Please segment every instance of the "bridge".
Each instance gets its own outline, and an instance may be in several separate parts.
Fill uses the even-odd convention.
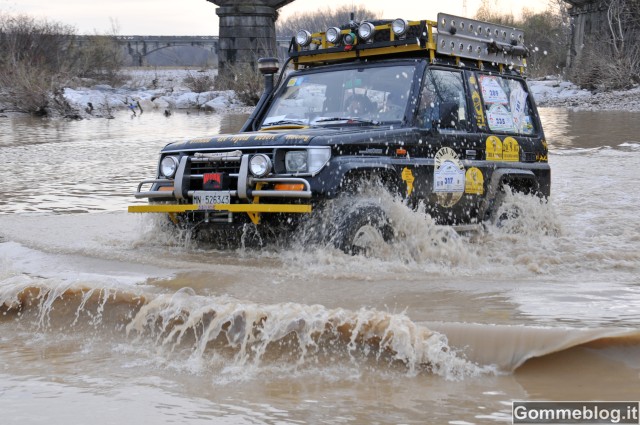
[[[155,65],[172,65],[171,60],[173,59],[175,65],[204,65],[209,63],[214,64],[218,60],[219,37],[215,36],[115,36],[118,42],[123,48],[123,52],[132,60],[130,64],[135,66],[154,65],[156,61]]]
[[[234,78],[233,64],[240,69],[255,66],[256,59],[260,57],[276,56],[276,47],[275,24],[278,14],[278,9],[294,1],[295,0],[206,0],[218,6],[215,11],[220,20],[219,28],[220,40],[219,75],[221,79]]]

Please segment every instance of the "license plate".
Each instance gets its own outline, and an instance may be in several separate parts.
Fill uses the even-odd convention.
[[[195,191],[193,197],[193,203],[197,205],[200,210],[212,210],[215,204],[230,204],[230,191]]]

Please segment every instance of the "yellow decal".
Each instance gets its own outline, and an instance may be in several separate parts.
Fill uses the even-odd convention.
[[[414,188],[413,183],[415,179],[413,175],[411,170],[407,167],[405,167],[402,171],[401,175],[402,179],[406,183],[407,187],[407,196],[410,196],[413,191]]]
[[[503,157],[503,148],[501,140],[495,136],[489,136],[486,141],[486,160],[491,161],[501,161]]]
[[[471,75],[469,78],[469,82],[471,85],[475,85],[476,84],[476,80],[475,76]]]
[[[506,137],[503,142],[503,161],[516,162],[520,160],[519,148],[519,144],[514,138],[510,137]]]
[[[481,170],[476,167],[471,167],[466,171],[465,186],[465,193],[472,194],[482,195],[484,192],[484,178]]]
[[[203,138],[196,138],[192,139],[187,143],[207,143],[211,141],[211,138],[201,137]]]
[[[249,141],[250,137],[248,136],[233,136],[231,139],[231,140],[234,144],[241,141]]]
[[[483,128],[486,126],[483,108],[481,99],[478,91],[474,89],[472,92],[472,99],[476,115],[476,119],[478,127]]]
[[[548,162],[548,156],[545,154],[536,154],[536,161],[539,162]]]
[[[292,135],[287,135],[283,137],[285,138],[283,139],[287,140],[300,141],[307,142],[309,141],[311,137],[310,136]]]
[[[288,81],[287,86],[291,87],[295,85],[297,80],[296,78],[293,78]]]

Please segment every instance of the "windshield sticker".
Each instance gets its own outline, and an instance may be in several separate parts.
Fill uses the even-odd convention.
[[[514,138],[510,137],[506,137],[503,142],[503,161],[518,162],[520,158],[519,155],[519,144]]]
[[[503,154],[503,150],[502,141],[498,137],[494,136],[489,136],[486,141],[486,161],[498,161],[502,160]]]
[[[530,119],[528,122],[525,116],[526,114],[526,104],[527,94],[522,88],[519,84],[516,88],[511,91],[510,100],[510,104],[514,126],[517,132],[520,133],[526,132],[526,129],[529,124],[530,127]]]
[[[288,87],[299,86],[304,82],[304,77],[298,77],[294,78],[291,78],[287,83],[287,85]]]
[[[472,93],[472,97],[474,109],[476,114],[476,122],[479,128],[484,129],[486,125],[485,120],[484,113],[480,96],[477,90],[473,89]]]
[[[472,167],[467,170],[466,174],[465,189],[465,193],[470,194],[482,195],[484,192],[484,177],[480,169],[476,167]]]
[[[456,152],[450,148],[446,147],[441,149],[435,154],[434,181],[434,191],[438,196],[438,203],[443,206],[450,207],[456,204],[461,198],[465,188],[465,170]]]
[[[498,81],[498,77],[490,76],[480,76],[480,82],[483,98],[485,103],[494,103],[507,104],[508,102],[507,96],[504,90]]]
[[[514,128],[513,116],[507,109],[506,107],[500,104],[492,104],[487,113],[487,115],[489,126],[492,131],[496,131],[513,132]]]

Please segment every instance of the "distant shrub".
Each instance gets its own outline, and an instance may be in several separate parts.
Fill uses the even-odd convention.
[[[226,71],[224,75],[217,78],[215,84],[215,88],[219,90],[234,90],[239,100],[247,105],[252,106],[256,105],[264,89],[264,78],[258,70],[249,64],[225,64]]]
[[[190,73],[184,78],[184,83],[190,90],[194,92],[199,93],[210,91],[214,88],[214,80],[213,76],[203,71],[201,71],[196,74]]]
[[[117,79],[122,62],[116,40],[112,37],[96,37],[81,45],[72,26],[38,20],[25,15],[15,16],[0,15],[0,93],[8,104],[17,111],[45,115],[55,112],[70,115],[69,106],[63,99],[61,95],[63,87],[72,86],[76,78],[92,78],[112,83]]]

